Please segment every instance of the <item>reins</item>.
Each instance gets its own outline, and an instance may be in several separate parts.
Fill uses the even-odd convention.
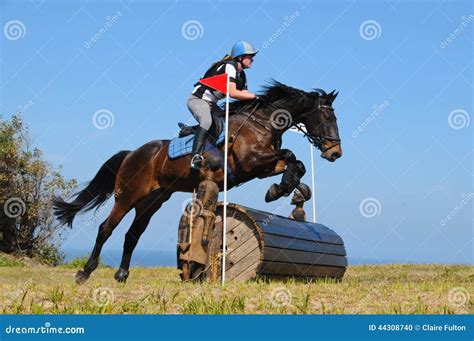
[[[241,115],[246,116],[246,118],[239,127],[235,133],[230,136],[230,140],[229,141],[231,144],[231,149],[233,145],[233,144],[237,138],[242,128],[248,120],[251,120],[257,123],[266,129],[271,133],[271,132],[272,131],[256,118],[252,116],[256,110],[257,110],[261,103],[257,103],[250,113],[251,114],[247,114],[242,111],[240,111],[234,114],[235,115]]]

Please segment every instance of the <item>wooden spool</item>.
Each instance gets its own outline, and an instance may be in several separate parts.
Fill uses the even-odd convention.
[[[226,280],[250,280],[258,277],[282,279],[292,278],[304,280],[309,280],[317,278],[328,278],[341,279],[346,271],[347,259],[344,244],[340,236],[324,225],[297,221],[280,216],[234,204],[229,204],[227,210],[227,237]],[[208,251],[207,278],[212,281],[221,279],[222,222],[223,204],[219,203],[216,212],[216,222],[212,231]]]

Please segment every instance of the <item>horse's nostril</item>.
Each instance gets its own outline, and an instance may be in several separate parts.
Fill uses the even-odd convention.
[[[338,152],[333,152],[331,156],[332,159],[336,159],[340,157],[340,153]]]

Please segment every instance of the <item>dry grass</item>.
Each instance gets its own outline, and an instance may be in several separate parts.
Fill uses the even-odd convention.
[[[76,269],[37,267],[0,267],[1,307],[3,313],[24,314],[99,314],[103,313],[166,314],[378,314],[466,314],[474,311],[471,299],[473,292],[474,266],[419,265],[380,265],[376,266],[353,266],[348,269],[343,281],[339,283],[329,280],[323,280],[311,283],[285,282],[227,282],[224,288],[219,284],[180,283],[177,270],[170,268],[134,268],[126,285],[116,283],[113,279],[114,269],[99,268],[85,285],[79,287],[73,282]]]

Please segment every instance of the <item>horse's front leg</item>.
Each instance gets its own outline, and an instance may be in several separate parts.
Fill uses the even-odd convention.
[[[270,202],[278,199],[283,196],[288,196],[295,189],[306,172],[304,165],[300,160],[296,160],[289,162],[287,160],[287,166],[283,172],[282,181],[278,184],[274,183],[269,189],[266,194],[265,199],[266,202]]]
[[[277,175],[283,173],[282,179],[280,184],[273,184],[267,192],[265,197],[265,201],[268,202],[274,201],[283,196],[289,196],[300,182],[300,180],[304,175],[306,171],[302,162],[296,159],[296,157],[292,151],[287,149],[283,149],[272,153],[270,155],[260,154],[260,159],[269,159],[273,164],[273,170],[271,171],[261,178],[269,176]],[[271,160],[273,156],[274,160]]]
[[[287,164],[285,160],[279,160],[272,164],[266,170],[267,172],[258,176],[259,179],[262,179],[282,174],[285,170],[287,166]]]

